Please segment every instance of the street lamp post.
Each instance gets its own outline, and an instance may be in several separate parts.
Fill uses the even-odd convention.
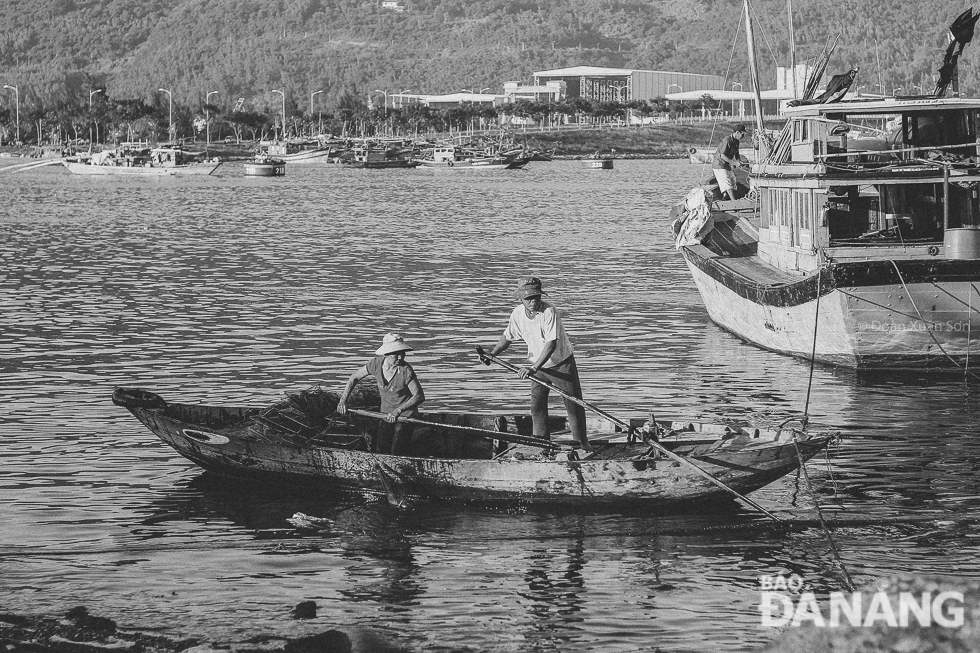
[[[170,90],[162,88],[158,91],[168,93],[169,115],[168,138],[172,143],[174,139],[173,129],[172,116],[172,94]]]
[[[92,117],[92,113],[93,103],[92,99],[94,94],[103,92],[103,89],[95,89],[90,91],[89,98],[89,102],[90,118]],[[89,137],[90,145],[92,142],[92,129],[90,123],[90,139]],[[96,141],[98,137],[97,127],[96,123]]]
[[[411,92],[412,89],[404,89],[397,94],[399,98],[399,104],[398,108],[403,108],[404,100],[403,95],[407,93]],[[394,99],[395,95],[393,93],[392,98],[392,105],[394,109]]]
[[[388,94],[386,90],[375,89],[375,93],[382,93],[384,97],[383,113],[385,124],[385,135],[387,135],[388,129],[388,124],[387,122],[388,118],[387,103]]]
[[[286,140],[286,122],[285,99],[285,95],[283,90],[277,90],[273,89],[271,92],[280,94],[282,98],[282,120],[283,132],[282,139],[284,143]]]
[[[310,99],[310,110],[311,124],[312,122],[314,104],[314,100],[315,96],[324,92],[321,90],[318,90],[311,92]],[[312,124],[311,126],[311,133],[312,131]],[[322,128],[320,131],[322,132]]]
[[[19,123],[19,92],[17,87],[12,85],[4,85],[3,88],[6,89],[12,89],[15,94],[15,114],[16,126],[15,143],[20,140]]]
[[[892,96],[895,97],[896,93],[899,91],[903,90],[902,87],[894,87],[893,85],[892,92]]]
[[[732,91],[735,92],[735,87],[738,86],[738,91],[742,93],[743,87],[742,83],[736,82],[732,82],[731,87],[732,85]],[[733,97],[731,107],[731,114],[733,118],[735,114],[734,107],[734,99]],[[743,105],[740,99],[740,107]]]
[[[212,94],[217,94],[220,92],[216,91],[209,91],[206,95],[205,107],[206,115],[206,145],[209,146],[210,144],[210,124],[209,99]]]
[[[681,92],[683,92],[683,88],[678,84],[669,84],[667,88],[666,94],[670,94],[672,88],[676,86],[679,90]],[[669,106],[668,104],[668,108],[669,110]]]

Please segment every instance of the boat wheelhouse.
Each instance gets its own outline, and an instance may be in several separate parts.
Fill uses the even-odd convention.
[[[980,100],[926,96],[815,104],[788,109],[789,119],[765,158],[752,168],[750,198],[720,202],[693,191],[679,210],[674,232],[712,320],[747,341],[774,351],[852,368],[963,369],[980,355],[980,199],[980,144],[978,140]]]

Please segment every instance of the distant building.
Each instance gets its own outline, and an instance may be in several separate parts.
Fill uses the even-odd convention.
[[[520,100],[527,100],[537,102],[557,102],[567,96],[567,83],[563,80],[553,80],[541,85],[523,85],[518,81],[504,82],[503,94],[506,102],[514,102]]]
[[[441,108],[466,104],[473,104],[487,106],[496,106],[504,102],[504,96],[496,94],[461,92],[457,93],[434,95],[436,94],[388,94],[393,108],[402,108],[414,104],[418,104],[434,108]]]
[[[534,94],[536,89],[560,82],[564,85],[561,97],[574,98],[578,97],[601,102],[626,102],[632,100],[650,100],[664,97],[675,88],[685,92],[691,91],[724,89],[724,80],[723,76],[676,72],[579,66],[562,69],[534,72],[532,85],[525,87],[518,86],[512,90],[515,97],[527,92]]]
[[[381,4],[382,8],[401,12],[406,10],[406,6],[399,0],[383,0]]]

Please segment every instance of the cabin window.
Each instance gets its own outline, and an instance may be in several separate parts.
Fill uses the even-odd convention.
[[[812,248],[813,238],[813,228],[815,215],[813,198],[814,194],[811,190],[795,190],[793,193],[793,202],[794,214],[797,218],[794,240],[795,245],[802,248]]]
[[[887,184],[830,188],[827,199],[827,219],[831,242],[852,241],[868,244],[876,243],[891,244],[942,241],[945,216],[944,207],[944,190],[942,182],[917,184]],[[950,184],[948,192],[949,204],[948,218],[950,227],[980,226],[980,189],[974,183],[958,184]]]

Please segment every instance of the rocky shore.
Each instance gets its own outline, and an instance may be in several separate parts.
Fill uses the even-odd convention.
[[[852,593],[832,593],[829,601],[811,602],[804,585],[802,591],[776,588],[776,619],[786,621],[780,628],[771,631],[775,639],[759,653],[953,653],[980,651],[980,582],[964,582],[942,577],[892,577],[861,588]],[[256,635],[241,643],[214,643],[202,637],[179,639],[119,628],[113,620],[91,614],[82,606],[70,610],[62,617],[30,617],[0,612],[0,645],[9,653],[396,653],[404,650],[369,634],[332,629],[296,638]],[[293,608],[291,619],[308,619],[316,616],[316,603],[307,600]],[[834,602],[847,608],[835,618]],[[769,600],[764,594],[760,609]]]
[[[133,630],[120,629],[113,620],[90,614],[83,605],[70,610],[62,617],[30,617],[0,612],[0,646],[8,653],[350,653],[356,650],[395,653],[402,650],[377,641],[364,642],[352,637],[340,630],[332,629],[303,637],[291,638],[257,635],[245,641],[231,644],[210,642],[202,638],[177,639]],[[315,603],[305,602],[298,605],[293,612],[293,618],[310,618],[316,614]]]

